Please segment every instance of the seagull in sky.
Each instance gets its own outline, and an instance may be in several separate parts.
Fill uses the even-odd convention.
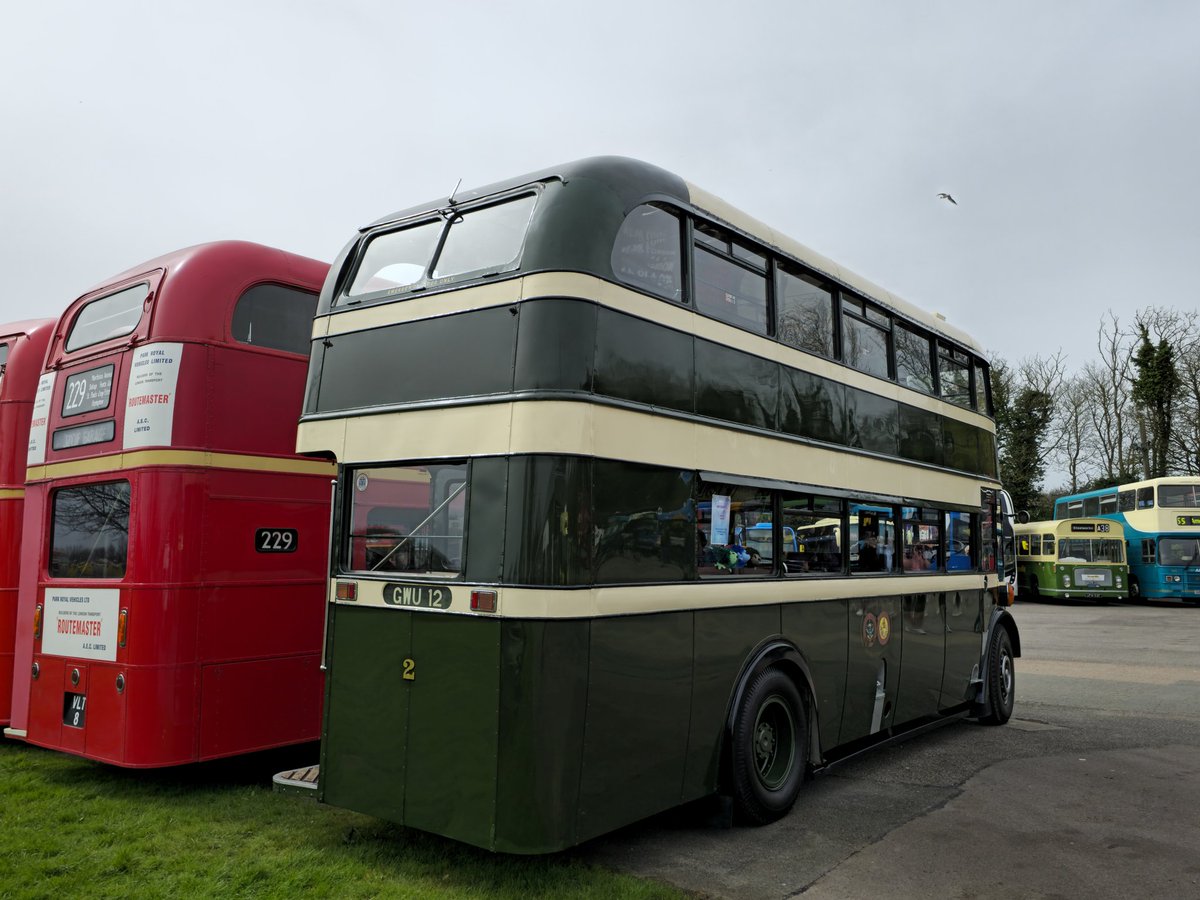
[[[958,205],[954,198],[948,193],[944,192],[940,192],[936,195],[937,198],[946,200],[950,202],[951,204]]]

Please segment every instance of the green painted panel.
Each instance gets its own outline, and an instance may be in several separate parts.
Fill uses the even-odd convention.
[[[985,602],[985,592],[981,590],[964,591],[944,592],[944,604],[946,623],[946,661],[942,688],[941,707],[946,710],[962,704],[975,697],[976,689],[971,682],[982,656],[982,635],[986,625],[984,614],[991,609]]]
[[[847,667],[847,648],[846,635],[849,600],[830,600],[785,605],[782,610],[782,631],[785,637],[797,646],[808,664],[813,680],[822,753],[827,752],[839,743],[842,707]]]
[[[936,592],[902,596],[902,616],[900,622],[903,632],[902,669],[894,719],[894,723],[898,725],[938,713],[943,676],[945,649],[945,630],[941,594]]]
[[[320,796],[323,802],[399,822],[404,822],[404,788],[409,691],[402,677],[403,660],[409,655],[412,613],[337,605],[331,611],[331,651],[328,658],[327,689],[321,759]]]
[[[412,613],[411,655],[414,679],[403,683],[410,694],[404,824],[481,846],[490,847],[495,816],[501,622],[497,619],[432,613]]]
[[[850,600],[847,641],[848,653],[846,688],[839,743],[844,744],[870,735],[876,699],[876,684],[882,667],[885,695],[884,708],[886,712],[881,721],[880,732],[892,726],[900,682],[903,634],[900,619],[901,606],[899,597]]]
[[[579,800],[578,839],[582,841],[679,804],[686,759],[690,713],[693,635],[693,618],[690,612],[598,619],[591,625],[587,719]]]
[[[562,299],[528,301],[516,309],[519,315],[515,364],[514,391],[551,390],[590,391],[596,340],[597,307],[590,302]]]
[[[505,620],[501,629],[500,721],[495,850],[519,853],[551,852],[577,843],[575,824],[578,802],[588,690],[587,684],[590,620],[530,621]]]
[[[722,739],[732,697],[738,678],[752,651],[766,639],[781,633],[779,605],[695,611],[695,646],[692,691],[692,713],[682,797],[685,802],[717,791]]]

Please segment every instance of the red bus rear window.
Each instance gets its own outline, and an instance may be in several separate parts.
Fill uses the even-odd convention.
[[[60,578],[118,578],[124,576],[126,570],[130,498],[130,483],[121,481],[57,489],[53,496],[53,524],[50,552],[49,575]]]
[[[85,305],[76,317],[66,338],[65,349],[71,352],[114,338],[132,333],[140,321],[144,302],[149,293],[149,284],[139,284],[95,300]]]

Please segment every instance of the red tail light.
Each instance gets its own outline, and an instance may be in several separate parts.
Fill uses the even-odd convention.
[[[337,600],[348,601],[357,601],[357,582],[350,582],[338,581],[336,584],[336,591],[335,596]]]
[[[43,605],[40,603],[36,605],[34,621],[34,639],[39,640],[42,634],[43,614]]]
[[[495,591],[472,591],[470,598],[470,607],[473,611],[493,613],[496,611],[496,607],[497,595]]]
[[[118,646],[122,648],[126,646],[127,635],[128,609],[121,609],[119,614],[117,635],[118,639]]]

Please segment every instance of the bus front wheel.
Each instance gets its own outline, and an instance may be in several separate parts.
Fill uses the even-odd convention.
[[[988,713],[980,719],[984,724],[995,725],[1003,725],[1010,719],[1015,705],[1015,671],[1011,637],[1005,627],[997,627],[989,645],[987,686],[988,690]]]
[[[1130,577],[1129,580],[1128,596],[1131,601],[1139,601],[1143,599],[1139,582],[1136,577]]]
[[[753,824],[765,824],[783,816],[791,809],[804,779],[807,762],[808,728],[804,702],[794,681],[779,668],[768,668],[756,675],[744,694],[734,723],[731,765],[731,778],[735,810],[740,818]]]

